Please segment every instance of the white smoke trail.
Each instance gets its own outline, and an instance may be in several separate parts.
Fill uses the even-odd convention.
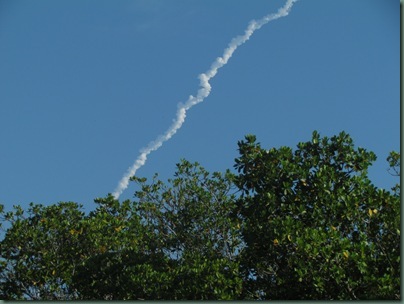
[[[267,15],[257,21],[255,20],[251,20],[243,35],[240,35],[232,39],[228,46],[224,51],[222,57],[218,57],[212,64],[208,71],[199,75],[200,84],[200,88],[195,96],[190,95],[188,99],[185,103],[178,103],[176,116],[172,124],[165,133],[159,136],[145,147],[140,150],[140,154],[134,163],[123,176],[112,195],[117,199],[128,186],[130,177],[134,176],[137,170],[145,164],[148,155],[152,152],[160,148],[164,142],[168,140],[180,129],[186,118],[186,113],[190,108],[204,100],[210,94],[211,88],[209,81],[211,79],[216,75],[219,69],[225,65],[232,56],[235,50],[241,45],[248,41],[253,33],[267,23],[271,21],[288,15],[293,5],[297,0],[287,0],[284,6],[279,9],[277,13]]]

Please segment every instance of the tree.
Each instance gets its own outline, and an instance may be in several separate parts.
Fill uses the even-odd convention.
[[[141,222],[141,218],[137,213],[137,206],[128,200],[121,203],[110,195],[105,198],[99,198],[95,200],[98,205],[97,209],[89,214],[87,218],[89,228],[86,233],[89,252],[86,258],[78,267],[72,278],[71,287],[79,293],[81,299],[94,299],[115,300],[140,299],[144,298],[157,299],[164,298],[167,294],[163,292],[168,289],[170,275],[168,271],[170,262],[156,245],[152,231],[147,231]]]
[[[80,205],[69,202],[47,207],[32,204],[26,213],[21,207],[15,206],[14,211],[5,212],[1,205],[1,212],[4,222],[9,221],[11,225],[0,244],[0,298],[5,299],[61,300],[66,299],[77,299],[77,294],[68,290],[71,282],[71,276],[85,251],[81,245],[80,236],[84,228],[83,221],[84,214],[80,210]]]
[[[174,179],[168,180],[168,185],[157,179],[157,174],[149,185],[145,178],[131,178],[139,184],[140,190],[135,192],[135,202],[126,202],[130,216],[122,215],[120,203],[110,196],[97,202],[109,210],[115,221],[117,216],[126,220],[119,225],[121,235],[118,238],[122,246],[113,251],[109,250],[103,254],[94,256],[86,261],[75,276],[73,285],[85,299],[109,298],[114,299],[234,299],[241,291],[241,279],[238,274],[237,251],[240,241],[239,236],[230,215],[234,206],[234,197],[230,194],[233,176],[229,171],[224,174],[216,173],[210,174],[197,163],[192,164],[184,160],[178,164]],[[132,229],[130,223],[137,223]],[[113,221],[109,218],[106,223]]]
[[[0,211],[4,221],[11,225],[0,244],[0,278],[1,298],[8,299],[62,300],[69,299],[233,299],[240,293],[242,283],[238,273],[237,250],[240,238],[230,216],[235,198],[230,194],[233,176],[230,172],[210,174],[197,163],[192,164],[184,160],[178,165],[175,177],[166,184],[155,177],[149,185],[144,178],[132,178],[139,184],[140,190],[136,192],[134,201],[127,200],[120,202],[110,195],[95,200],[98,208],[86,215],[80,210],[81,206],[74,203],[61,203],[47,207],[31,204],[27,213],[17,206],[13,212]]]
[[[154,239],[159,249],[174,262],[172,295],[165,299],[231,299],[237,296],[241,287],[241,280],[238,275],[238,266],[236,257],[240,242],[238,231],[230,216],[234,206],[234,195],[231,194],[233,185],[233,176],[228,170],[223,174],[216,172],[211,174],[198,164],[182,160],[177,166],[177,170],[173,179],[169,179],[167,185],[155,177],[151,184],[147,184],[145,179],[133,177],[133,181],[139,183],[141,190],[136,192],[138,211],[147,230],[154,232]]]
[[[95,199],[96,208],[87,214],[82,211],[82,206],[71,202],[63,202],[49,206],[31,204],[27,211],[18,206],[7,213],[0,204],[0,220],[5,233],[0,243],[0,299],[75,300],[109,299],[113,300],[156,299],[176,300],[259,299],[396,299],[400,297],[400,186],[395,184],[392,192],[376,188],[367,177],[367,169],[376,158],[374,153],[354,147],[352,139],[344,132],[331,138],[322,137],[315,131],[311,141],[300,143],[295,151],[287,147],[264,150],[251,134],[238,144],[240,155],[235,162],[236,174],[229,171],[209,173],[201,165],[183,160],[178,164],[174,177],[166,182],[159,180],[157,175],[150,181],[144,178],[132,177],[138,187],[133,200],[118,201],[111,195]],[[400,153],[392,152],[387,159],[392,174],[400,176]]]
[[[296,151],[287,147],[263,149],[252,134],[239,143],[240,157],[236,159],[235,169],[240,173],[235,182],[244,194],[238,199],[235,217],[242,220],[242,235],[246,245],[240,257],[245,291],[242,297],[268,299],[400,299],[400,196],[375,187],[367,177],[367,169],[376,158],[375,154],[362,148],[355,149],[351,138],[344,132],[329,139],[314,132],[311,142],[299,143]],[[390,164],[398,164],[391,159]]]

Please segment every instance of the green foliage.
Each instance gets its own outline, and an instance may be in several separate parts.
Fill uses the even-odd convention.
[[[243,191],[243,195],[237,202],[236,217],[242,219],[242,234],[247,246],[240,256],[245,285],[244,297],[267,299],[396,299],[400,297],[400,245],[399,224],[400,204],[399,197],[372,185],[367,176],[367,169],[376,158],[375,154],[362,148],[355,149],[351,138],[344,132],[329,139],[314,132],[311,142],[299,143],[296,151],[286,147],[268,150],[262,149],[254,136],[247,136],[244,141],[239,142],[240,157],[236,161],[235,167],[240,174],[236,180],[237,186]]]
[[[79,204],[69,202],[46,206],[31,204],[27,211],[16,205],[12,211],[7,211],[0,205],[0,223],[5,233],[0,243],[0,299],[69,300],[127,300],[144,299],[151,300],[286,299],[399,299],[400,292],[400,185],[395,185],[391,192],[376,188],[367,177],[367,170],[377,156],[362,148],[355,148],[349,135],[343,132],[331,138],[322,137],[315,131],[310,142],[299,143],[296,150],[286,147],[263,150],[253,134],[238,143],[240,155],[235,161],[236,175],[229,171],[211,174],[198,164],[183,160],[178,164],[174,177],[166,182],[159,180],[157,175],[149,182],[144,178],[132,177],[138,187],[133,200],[118,201],[112,195],[94,200],[98,207],[86,215]],[[387,159],[391,174],[400,175],[400,153],[392,152]]]
[[[22,208],[16,205],[13,212],[3,213],[4,219],[9,221],[13,225],[6,232],[5,237],[0,244],[0,296],[4,299],[19,299],[28,298],[37,300],[42,299],[58,300],[63,299],[75,299],[77,294],[68,291],[68,287],[71,282],[71,275],[80,259],[84,249],[80,246],[81,240],[80,235],[84,228],[84,223],[82,222],[83,214],[80,210],[80,206],[74,203],[61,203],[57,205],[47,207],[31,204],[26,218]]]
[[[390,168],[387,170],[389,171],[391,175],[400,177],[400,172],[401,164],[400,159],[401,161],[400,153],[393,151],[392,151],[387,158],[388,163]],[[400,196],[400,186],[398,183],[392,187],[392,189],[394,192],[396,196]]]
[[[230,260],[234,259],[236,250],[239,243],[237,236],[237,230],[229,216],[234,208],[234,196],[230,194],[232,186],[233,175],[228,171],[223,175],[216,172],[211,175],[197,163],[192,164],[184,160],[177,167],[177,171],[174,179],[167,181],[172,186],[168,186],[155,178],[151,185],[146,184],[144,179],[132,178],[141,185],[141,190],[134,193],[139,201],[138,209],[144,224],[149,231],[153,231],[160,242],[159,248],[179,259],[184,253],[197,252],[209,257],[225,257]]]
[[[135,193],[138,203],[138,211],[143,220],[144,227],[153,232],[153,236],[149,242],[174,261],[172,295],[164,299],[231,299],[237,297],[241,289],[241,279],[238,275],[238,263],[236,258],[240,243],[238,230],[230,216],[234,207],[234,195],[230,194],[232,189],[234,176],[228,171],[223,174],[216,172],[211,175],[197,163],[192,164],[184,159],[177,167],[175,178],[168,180],[169,186],[158,180],[156,176],[151,184],[146,184],[146,180],[134,177],[133,180],[139,183],[141,190]]]
[[[170,296],[171,281],[170,262],[168,258],[158,254],[147,254],[137,251],[127,249],[115,252],[109,251],[91,257],[78,269],[73,281],[73,286],[76,287],[83,299],[127,300],[130,299],[163,299]]]

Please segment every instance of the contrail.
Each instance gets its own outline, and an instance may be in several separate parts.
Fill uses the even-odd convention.
[[[239,35],[231,40],[228,46],[224,51],[222,57],[218,57],[212,64],[208,71],[199,75],[198,77],[200,81],[200,88],[197,92],[196,96],[190,95],[188,99],[185,103],[179,103],[177,106],[177,112],[172,124],[166,131],[164,134],[160,135],[153,141],[152,141],[145,147],[140,150],[140,154],[132,166],[127,171],[122,178],[112,195],[117,199],[128,186],[130,178],[135,175],[136,171],[146,163],[147,157],[150,153],[160,148],[164,142],[170,139],[181,127],[185,120],[187,111],[195,105],[203,101],[210,94],[211,88],[209,81],[211,79],[216,75],[219,69],[225,65],[232,56],[235,50],[241,45],[248,41],[253,33],[269,22],[288,15],[293,5],[297,0],[287,0],[284,6],[279,9],[277,13],[267,15],[260,19],[250,21],[243,35]]]

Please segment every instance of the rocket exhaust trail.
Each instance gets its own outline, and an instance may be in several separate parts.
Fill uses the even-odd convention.
[[[224,51],[222,57],[218,57],[212,64],[209,70],[199,75],[200,84],[200,88],[197,92],[196,96],[190,95],[188,99],[185,103],[179,103],[177,106],[176,116],[171,125],[164,134],[160,135],[153,141],[152,141],[145,147],[140,150],[140,154],[131,167],[127,171],[122,178],[112,195],[117,199],[128,186],[130,178],[135,175],[136,171],[146,163],[147,157],[150,153],[160,148],[164,142],[168,140],[180,129],[186,118],[186,113],[190,108],[199,103],[209,96],[211,90],[211,86],[209,82],[217,73],[219,69],[225,65],[232,56],[235,50],[241,45],[248,41],[253,33],[269,22],[288,15],[293,5],[297,0],[287,0],[284,6],[279,9],[277,13],[267,15],[260,19],[250,21],[243,35],[239,35],[231,40],[228,46]]]

